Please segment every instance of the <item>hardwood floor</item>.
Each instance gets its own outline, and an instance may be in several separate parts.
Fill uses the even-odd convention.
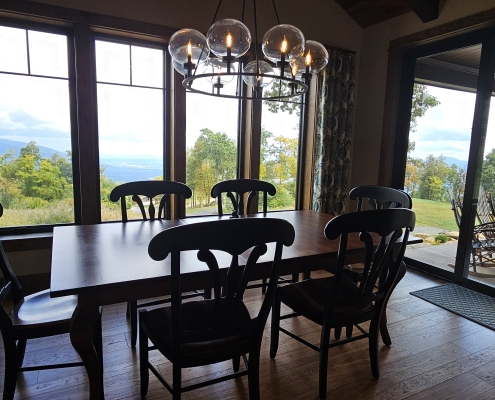
[[[388,313],[389,329],[393,343],[391,347],[380,345],[380,379],[372,379],[366,339],[330,349],[327,398],[343,399],[473,399],[482,400],[495,399],[495,332],[410,295],[411,291],[436,285],[443,282],[410,269],[397,287],[389,303]],[[281,334],[279,351],[275,360],[269,358],[268,326],[262,349],[260,369],[261,397],[265,399],[318,399],[318,353]],[[139,399],[138,352],[129,345],[129,324],[125,317],[125,304],[104,307],[103,317],[104,373],[106,399]],[[61,399],[88,399],[87,375],[82,367],[68,369],[37,371],[19,374],[16,399],[56,400]],[[58,360],[71,361],[79,358],[71,347],[67,334],[62,336],[28,342],[25,364],[30,365]],[[247,377],[228,381],[184,394],[183,399],[248,399]],[[231,362],[183,370],[183,380],[189,384],[205,377],[222,375],[230,370]],[[319,326],[301,318],[297,320],[286,320],[282,322],[317,345],[319,341]],[[152,375],[147,399],[171,399],[170,395]],[[149,357],[167,377],[171,375],[171,365],[156,351]],[[261,298],[261,290],[249,290],[245,300],[255,307]],[[2,348],[0,366],[0,378],[2,387],[4,366]]]

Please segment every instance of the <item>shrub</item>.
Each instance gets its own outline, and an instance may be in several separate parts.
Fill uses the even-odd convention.
[[[440,243],[446,243],[448,241],[448,237],[444,234],[439,234],[435,236],[435,242]]]

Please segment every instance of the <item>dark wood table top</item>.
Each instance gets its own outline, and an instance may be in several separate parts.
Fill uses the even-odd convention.
[[[153,237],[163,230],[174,226],[220,219],[217,215],[205,217],[193,217],[180,220],[135,221],[58,227],[54,227],[52,258],[51,285],[51,297],[57,297],[72,294],[86,294],[98,297],[99,304],[157,296],[167,292],[170,273],[170,258],[159,262],[152,260],[148,254],[148,244]],[[324,227],[333,216],[312,211],[285,211],[248,216],[258,218],[268,217],[285,219],[294,225],[296,234],[295,243],[290,247],[283,247],[283,273],[302,272],[301,268],[314,269],[320,267],[319,262],[336,256],[339,241],[330,241],[323,236]],[[188,276],[191,281],[191,289],[202,287],[198,284],[208,271],[206,265],[198,261],[195,252],[185,252],[182,270],[187,289]],[[363,246],[356,238],[354,246],[357,254]],[[266,255],[261,258],[260,262],[269,260],[273,253],[269,250]],[[225,255],[225,269],[231,260]]]

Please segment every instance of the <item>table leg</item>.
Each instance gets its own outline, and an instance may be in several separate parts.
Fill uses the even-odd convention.
[[[101,330],[101,316],[99,307],[95,305],[84,304],[86,300],[79,295],[78,301],[78,305],[73,315],[71,323],[70,334],[71,343],[83,361],[88,376],[90,388],[90,399],[95,400],[104,399],[103,380],[103,368]]]

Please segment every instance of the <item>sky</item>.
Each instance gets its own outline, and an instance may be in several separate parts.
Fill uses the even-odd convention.
[[[431,154],[437,157],[441,155],[448,157],[453,157],[466,162],[468,158],[471,132],[475,102],[475,94],[449,89],[428,86],[428,93],[436,98],[441,104],[427,110],[424,116],[417,120],[416,132],[410,133],[410,141],[415,141],[415,150],[411,155],[423,159]],[[495,101],[492,97],[484,152],[485,156],[495,146]]]

